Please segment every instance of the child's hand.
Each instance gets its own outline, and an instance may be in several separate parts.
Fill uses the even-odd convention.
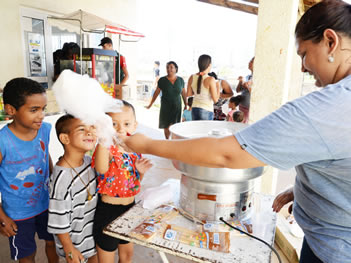
[[[67,253],[65,250],[66,258],[67,263],[79,263],[84,262],[84,258],[80,251],[78,250],[74,247],[72,247]]]
[[[135,163],[136,168],[140,174],[141,180],[146,172],[152,167],[152,164],[150,160],[146,158],[139,158],[141,159],[137,159]]]
[[[10,218],[6,216],[7,217],[1,218],[0,229],[0,233],[5,236],[8,237],[9,237],[13,236],[17,234],[17,226],[14,221]]]
[[[274,199],[272,207],[274,212],[279,212],[284,205],[294,200],[294,198],[293,187],[292,187],[277,195],[278,196]]]

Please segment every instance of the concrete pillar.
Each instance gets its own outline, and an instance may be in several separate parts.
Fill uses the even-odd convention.
[[[301,65],[301,61],[296,54],[294,31],[297,22],[298,12],[299,0],[260,0],[259,3],[257,32],[255,52],[255,56],[253,80],[250,109],[250,124],[261,119],[278,108],[289,100],[300,96],[302,84],[302,75],[300,71]],[[271,167],[267,167],[266,171],[261,180],[261,191],[265,193],[274,194],[275,193],[277,177],[277,170]]]

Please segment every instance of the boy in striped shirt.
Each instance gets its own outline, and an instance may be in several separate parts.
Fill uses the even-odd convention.
[[[64,148],[64,154],[55,165],[53,172],[50,178],[50,196],[49,211],[48,232],[54,234],[57,253],[61,256],[66,258],[67,262],[78,263],[82,262],[97,263],[97,259],[94,239],[92,234],[94,217],[97,200],[96,187],[96,176],[94,171],[91,167],[91,157],[84,155],[88,151],[94,149],[96,141],[95,131],[94,127],[83,124],[80,120],[71,115],[66,114],[57,120],[56,127],[56,132],[59,140]]]

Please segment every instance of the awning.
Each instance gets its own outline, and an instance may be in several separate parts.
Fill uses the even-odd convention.
[[[136,37],[145,37],[144,35],[138,32],[132,30],[124,26],[114,22],[108,20],[87,12],[80,9],[72,13],[59,17],[49,16],[50,22],[51,25],[59,27],[61,29],[66,29],[70,31],[79,32],[81,29],[83,32],[98,33],[102,33],[106,32],[114,34]]]

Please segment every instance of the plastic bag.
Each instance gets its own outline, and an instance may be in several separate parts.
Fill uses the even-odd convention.
[[[173,200],[173,195],[172,186],[169,184],[163,184],[163,185],[156,187],[148,188],[142,193],[141,193],[140,197],[142,201],[143,208],[150,209],[152,210],[161,205],[169,202]]]
[[[151,216],[146,219],[139,225],[131,231],[130,235],[134,237],[142,240],[149,241],[159,232],[163,232],[167,225],[166,221],[171,219],[178,215],[178,210],[172,206],[168,205],[161,205],[160,207],[155,210]]]
[[[181,243],[201,248],[209,249],[210,250],[222,252],[229,253],[230,243],[230,232],[200,232],[184,228],[179,226],[173,225],[168,225],[163,235],[164,239],[172,241],[177,241]]]

